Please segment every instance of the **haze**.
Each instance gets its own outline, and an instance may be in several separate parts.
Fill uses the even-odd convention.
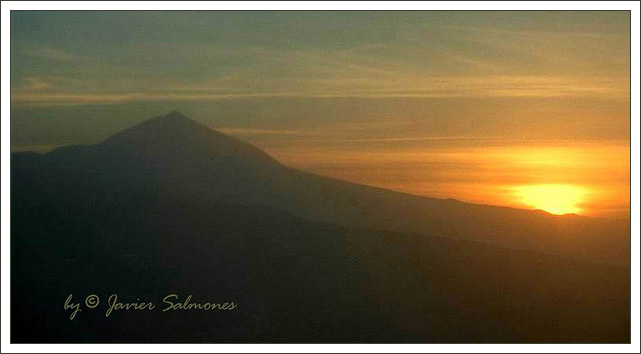
[[[11,146],[13,151],[33,150],[46,151],[62,145],[96,143],[148,117],[177,109],[216,129],[254,144],[285,164],[324,175],[415,194],[489,204],[545,210],[557,214],[573,213],[620,218],[630,214],[630,12],[85,12],[11,12]]]

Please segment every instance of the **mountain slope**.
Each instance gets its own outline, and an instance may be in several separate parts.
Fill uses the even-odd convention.
[[[555,216],[544,212],[471,204],[457,201],[421,197],[337,180],[300,171],[283,166],[256,147],[212,130],[175,111],[166,116],[153,119],[126,130],[99,144],[92,146],[62,148],[41,157],[48,171],[66,166],[83,175],[77,183],[97,184],[105,188],[107,198],[115,185],[129,193],[135,188],[152,189],[159,194],[195,201],[217,200],[233,203],[270,206],[305,218],[349,226],[355,226],[402,232],[416,233],[487,242],[520,249],[540,251],[572,258],[623,265],[629,264],[630,220],[609,220],[570,216]],[[14,155],[15,164],[20,164],[21,155]]]
[[[155,198],[138,198],[119,201],[97,201],[90,209],[75,202],[76,198],[64,196],[47,204],[23,205],[12,214],[12,342],[57,342],[306,343],[403,343],[616,343],[629,341],[629,269],[579,262],[532,252],[513,250],[474,242],[339,226],[304,219],[266,208],[164,199],[160,204]],[[229,313],[117,311],[106,319],[106,298],[115,293],[125,302],[150,301],[164,309],[163,296],[176,293],[182,301],[191,294],[195,303],[208,300],[233,301],[239,308]],[[100,295],[101,305],[94,310],[85,309],[72,321],[62,305],[69,294],[80,301],[90,294]]]

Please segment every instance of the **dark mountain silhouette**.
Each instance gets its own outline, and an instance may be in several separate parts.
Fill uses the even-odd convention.
[[[194,201],[209,201],[213,200],[250,205],[263,205],[286,211],[301,217],[349,226],[358,226],[392,231],[428,234],[495,243],[499,245],[560,255],[571,258],[624,265],[629,264],[629,244],[630,220],[610,220],[587,218],[574,215],[556,216],[544,212],[464,203],[451,199],[446,200],[422,197],[337,180],[300,171],[283,166],[254,146],[217,132],[175,111],[165,116],[152,119],[120,133],[95,146],[76,146],[59,149],[43,156],[45,163],[58,166],[73,166],[71,171],[82,170],[87,180],[81,183],[98,183],[110,191],[132,188],[130,180],[135,180],[149,188],[152,184],[159,194]]]
[[[630,337],[629,223],[569,216],[559,217],[540,212],[478,205],[416,196],[330,179],[285,167],[256,147],[207,128],[175,111],[132,127],[94,146],[70,146],[45,154],[25,153],[11,154],[12,342],[628,342]],[[114,292],[132,302],[139,298],[162,305],[162,296],[172,293],[207,300],[233,301],[240,306],[232,312],[119,312],[106,319],[103,311],[83,310],[72,322],[62,305],[71,292],[80,301],[90,294],[98,294],[103,302]]]
[[[194,157],[214,158],[212,157],[230,158],[247,163],[277,163],[274,159],[254,146],[229,136],[222,134],[188,118],[175,110],[167,115],[149,120],[119,133],[99,144],[106,153],[119,152],[140,155],[146,158],[167,160],[168,163],[177,163],[170,158],[188,155]]]

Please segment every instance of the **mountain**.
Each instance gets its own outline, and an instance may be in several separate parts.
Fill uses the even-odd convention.
[[[11,240],[12,342],[471,342],[628,342],[630,337],[630,268],[626,264],[629,224],[579,217],[558,217],[540,212],[478,205],[415,196],[341,181],[287,168],[254,146],[209,129],[177,112],[132,127],[96,145],[64,147],[46,154],[25,153],[11,154]],[[118,312],[106,319],[104,312],[108,296],[114,292],[131,302],[141,298],[161,305],[164,294],[178,294],[181,298],[234,300],[239,311],[208,313],[195,312]],[[69,294],[81,299],[92,293],[101,296],[101,311],[84,310],[72,321],[62,305]]]
[[[232,158],[247,163],[277,163],[273,158],[254,146],[229,136],[220,133],[190,119],[176,110],[166,115],[149,120],[121,132],[103,142],[99,145],[105,152],[110,153],[121,152],[141,155],[148,159],[160,159],[167,160],[180,156],[195,156],[207,158],[218,157]]]
[[[627,265],[630,261],[629,244],[630,220],[609,220],[568,215],[556,216],[545,212],[465,203],[450,199],[446,200],[422,197],[347,182],[308,173],[284,166],[254,146],[217,132],[175,111],[165,116],[154,118],[124,131],[97,145],[66,147],[41,156],[42,163],[47,164],[62,173],[69,167],[69,173],[80,173],[79,180],[66,188],[78,188],[77,183],[102,188],[108,199],[115,189],[136,194],[132,189],[151,188],[148,192],[194,201],[207,201],[216,200],[231,203],[268,206],[305,218],[347,226],[353,226],[487,242],[518,249],[539,251],[571,258],[612,264]],[[12,158],[13,165],[20,165],[21,155],[15,153]]]

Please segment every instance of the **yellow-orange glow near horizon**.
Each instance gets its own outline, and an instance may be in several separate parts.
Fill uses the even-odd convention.
[[[588,217],[630,218],[630,144],[626,141],[573,141],[561,140],[521,141],[517,139],[495,142],[484,139],[457,140],[453,139],[375,143],[312,142],[304,149],[287,147],[284,143],[285,139],[279,136],[277,143],[267,147],[268,152],[287,165],[322,175],[377,187],[433,198],[451,198],[470,203],[495,205],[526,209],[541,209],[554,214],[573,213]],[[256,145],[268,141],[264,134],[256,141]],[[293,140],[292,146],[301,146],[299,140]]]
[[[516,188],[516,192],[524,204],[528,205],[535,209],[543,210],[552,214],[560,215],[573,213],[578,215],[583,211],[581,205],[585,200],[586,191],[582,188],[570,185],[552,184],[547,184],[543,185],[537,185],[521,186]]]

